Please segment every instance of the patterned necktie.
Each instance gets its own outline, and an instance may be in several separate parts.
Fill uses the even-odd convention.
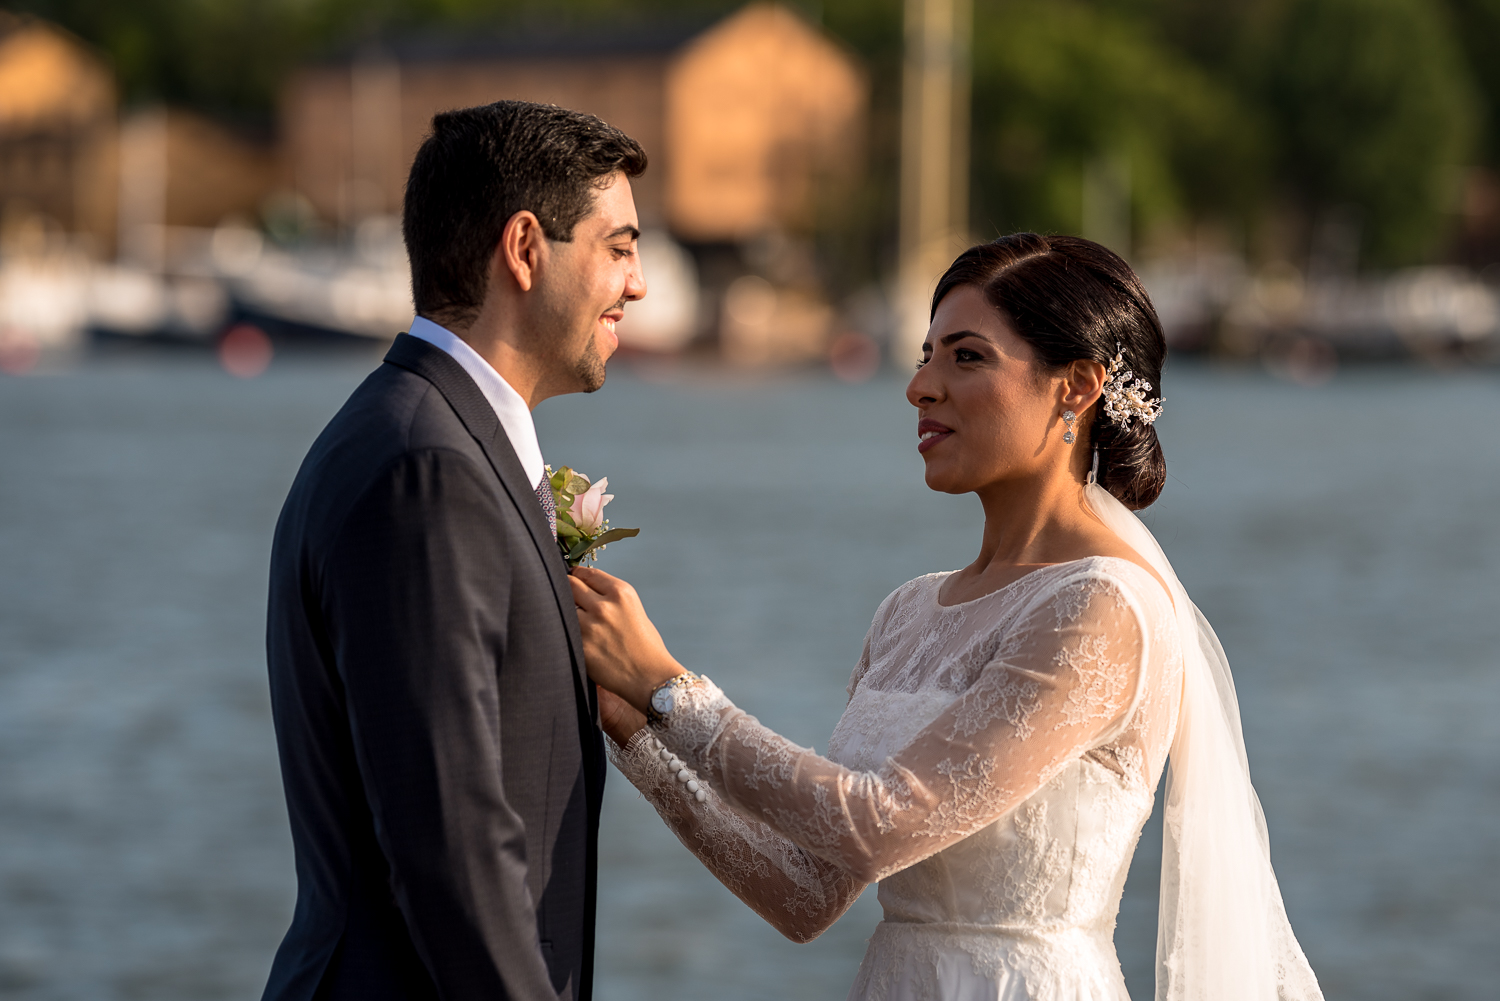
[[[556,535],[557,518],[555,500],[548,478],[544,474],[536,488],[536,495],[546,515],[552,535]]]

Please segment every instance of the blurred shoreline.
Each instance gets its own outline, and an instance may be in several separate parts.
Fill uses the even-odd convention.
[[[0,254],[0,372],[14,374],[61,369],[88,354],[138,349],[215,351],[231,374],[258,375],[280,351],[380,351],[411,319],[407,263],[395,220],[367,221],[348,242],[284,248],[242,225],[171,232],[169,266],[157,269],[99,261],[55,235]],[[1307,276],[1287,266],[1254,272],[1239,258],[1218,254],[1198,259],[1161,259],[1139,267],[1175,353],[1257,364],[1297,382],[1324,382],[1340,364],[1374,362],[1492,366],[1500,363],[1500,289],[1462,267],[1413,267],[1381,276]],[[651,299],[630,306],[622,328],[622,356],[643,371],[678,369],[786,370],[828,368],[844,381],[864,382],[885,367],[906,368],[890,347],[891,309],[875,289],[823,317],[819,349],[794,357],[737,355],[718,324],[663,351],[660,339],[634,335],[629,320],[646,312]],[[784,323],[774,286],[764,282],[749,292],[730,286],[724,324],[745,323],[745,314],[768,329]],[[690,277],[664,283],[663,300],[700,294],[681,287]],[[745,305],[752,292],[764,301]]]

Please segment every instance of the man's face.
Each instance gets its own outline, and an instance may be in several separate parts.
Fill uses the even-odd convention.
[[[596,189],[594,211],[576,224],[571,242],[547,241],[546,267],[538,273],[536,333],[543,341],[539,346],[556,364],[549,365],[548,381],[556,383],[556,392],[594,392],[605,382],[605,363],[619,345],[614,326],[623,316],[625,303],[643,298],[647,289],[637,249],[639,229],[630,180],[622,173],[614,174],[605,188]]]

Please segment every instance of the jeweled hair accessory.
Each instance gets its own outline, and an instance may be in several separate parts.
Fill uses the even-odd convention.
[[[1146,395],[1153,387],[1149,382],[1135,377],[1132,371],[1124,369],[1123,348],[1117,343],[1117,353],[1108,368],[1103,391],[1105,415],[1123,428],[1128,428],[1132,419],[1137,419],[1150,426],[1161,414],[1164,402],[1161,398],[1149,399]]]

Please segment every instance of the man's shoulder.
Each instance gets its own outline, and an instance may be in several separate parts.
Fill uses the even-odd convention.
[[[438,447],[478,450],[470,434],[440,391],[424,377],[392,364],[382,364],[356,389],[324,429],[308,452],[308,463],[314,467],[331,466],[346,474],[360,467],[378,468],[387,465],[405,453]]]
[[[421,375],[396,365],[384,363],[364,380],[329,423],[311,451],[321,449],[372,453],[377,456],[392,457],[403,452],[446,445],[467,447],[475,444],[465,425],[439,388]]]
[[[488,466],[485,454],[438,388],[420,375],[395,365],[383,364],[364,380],[330,421],[309,449],[290,491],[285,511],[315,533],[340,519],[374,483],[411,456],[441,452],[460,464],[472,463],[478,471]]]

